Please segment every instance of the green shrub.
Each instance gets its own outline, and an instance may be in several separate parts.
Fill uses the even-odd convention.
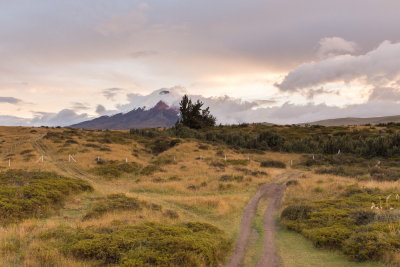
[[[191,222],[172,225],[158,223],[148,223],[136,225],[125,225],[121,224],[98,228],[94,227],[73,229],[68,227],[63,227],[43,234],[41,239],[47,239],[56,236],[60,236],[56,244],[64,254],[73,256],[79,259],[96,261],[96,266],[122,266],[126,267],[155,266],[165,267],[176,266],[188,267],[207,266],[214,267],[221,266],[226,256],[230,253],[232,246],[232,241],[226,233],[216,227],[206,223]]]
[[[314,245],[318,247],[322,247],[341,248],[344,241],[349,238],[353,231],[342,225],[333,225],[333,226],[318,228],[309,231],[308,234],[309,238],[313,241]]]
[[[296,220],[300,220],[309,219],[310,217],[309,215],[312,211],[311,207],[307,205],[292,205],[287,207],[282,211],[281,215],[281,219]]]
[[[204,150],[208,150],[209,148],[209,146],[205,145],[202,144],[201,146],[200,144],[198,148]]]
[[[157,177],[157,178],[152,179],[152,182],[157,183],[162,183],[166,182],[166,180],[162,178]]]
[[[324,191],[324,188],[320,186],[318,186],[313,189],[313,190],[318,193],[320,193]]]
[[[242,182],[243,180],[243,176],[229,175],[224,175],[219,178],[219,181],[225,182],[232,181]]]
[[[108,178],[117,178],[121,176],[125,173],[139,173],[139,172],[141,168],[143,166],[135,162],[118,164],[118,166],[116,161],[108,161],[108,162],[101,159],[100,160],[96,159],[97,163],[97,164],[102,165],[91,169],[90,171],[99,176],[102,176]]]
[[[155,165],[149,165],[145,167],[144,167],[140,173],[140,174],[145,175],[151,175],[156,172],[161,171],[161,168]]]
[[[124,194],[120,193],[118,194],[113,194],[109,195],[105,198],[99,200],[92,204],[88,212],[84,215],[83,220],[89,220],[87,219],[97,218],[108,212],[117,210],[121,211],[122,210],[128,210],[137,211],[142,209],[146,202],[140,201],[136,198],[128,197]]]
[[[393,251],[400,248],[400,241],[396,238],[388,236],[380,232],[360,232],[353,235],[345,242],[343,248],[343,252],[349,256],[351,260],[358,261],[373,260],[377,260],[382,259],[383,255]]]
[[[269,160],[261,162],[260,166],[263,167],[280,168],[286,168],[286,164],[283,162],[272,160]]]
[[[93,191],[93,187],[88,183],[82,180],[74,179],[61,176],[54,173],[44,172],[39,173],[33,172],[28,172],[21,170],[10,170],[0,173],[0,225],[6,225],[10,223],[16,223],[24,219],[35,217],[39,218],[48,216],[52,210],[56,210],[60,208],[68,196],[86,191]]]
[[[182,179],[176,176],[172,176],[168,178],[168,181],[181,181]]]
[[[359,226],[361,225],[365,225],[370,223],[374,220],[375,214],[375,212],[371,210],[355,210],[351,212],[349,218],[355,220],[355,222],[354,223]]]

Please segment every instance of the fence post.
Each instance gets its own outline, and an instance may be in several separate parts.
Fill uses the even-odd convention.
[[[128,160],[126,157],[126,162],[127,164]]]
[[[9,168],[10,166],[10,158],[9,160]]]
[[[226,160],[226,154],[225,156],[225,162]]]
[[[291,167],[293,164],[293,160],[291,160]]]

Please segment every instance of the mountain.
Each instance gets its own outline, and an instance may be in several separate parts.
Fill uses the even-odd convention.
[[[160,89],[145,97],[139,95],[137,101],[133,101],[128,105],[124,107],[125,111],[109,116],[104,116],[91,120],[72,125],[70,126],[75,128],[96,129],[125,130],[133,128],[143,128],[166,127],[170,127],[174,125],[178,119],[179,112],[179,108],[177,105],[181,96],[176,92],[170,90]]]

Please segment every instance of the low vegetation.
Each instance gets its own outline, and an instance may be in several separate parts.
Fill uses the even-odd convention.
[[[43,218],[51,215],[53,211],[60,209],[62,205],[68,196],[84,192],[90,192],[94,190],[91,185],[85,181],[64,177],[53,173],[45,172],[38,173],[32,172],[28,172],[21,170],[10,170],[5,172],[0,172],[0,225],[6,225],[12,223],[16,223],[29,218]]]

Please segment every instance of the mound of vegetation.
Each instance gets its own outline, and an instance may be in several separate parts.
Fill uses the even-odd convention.
[[[125,173],[139,173],[139,172],[142,167],[142,165],[135,162],[118,164],[118,161],[104,161],[102,160],[97,162],[100,166],[91,169],[91,173],[92,172],[97,175],[100,176],[107,178],[117,178],[121,176]]]
[[[20,154],[20,155],[24,155],[32,152],[35,150],[29,149],[25,149],[27,150],[23,150]]]
[[[97,200],[94,204],[92,204],[89,211],[84,215],[83,220],[89,220],[87,219],[97,218],[108,212],[112,211],[121,210],[126,210],[137,211],[142,209],[146,202],[140,201],[136,198],[128,197],[124,194],[120,193],[121,194],[113,194],[109,195],[105,198]]]
[[[286,168],[286,164],[283,162],[272,160],[269,160],[261,162],[260,166],[263,167],[280,168]]]
[[[0,224],[5,225],[11,223],[15,223],[25,219],[34,217],[39,218],[48,216],[52,211],[60,208],[66,198],[71,195],[86,191],[93,191],[92,185],[84,181],[61,176],[54,173],[47,172],[37,173],[20,170],[9,170],[0,174]]]
[[[156,165],[149,165],[145,167],[141,170],[140,174],[145,175],[151,175],[156,172],[161,171],[163,170],[158,166]]]
[[[243,176],[239,175],[224,175],[219,178],[219,181],[226,182],[231,181],[242,182],[243,180]]]
[[[315,246],[320,247],[339,249],[347,255],[352,260],[358,261],[371,260],[382,260],[384,256],[400,248],[400,225],[397,223],[400,218],[400,202],[394,198],[389,196],[385,196],[377,189],[360,188],[356,185],[352,185],[347,187],[339,197],[315,201],[308,201],[304,200],[299,203],[295,203],[295,201],[284,209],[281,214],[281,224],[292,230],[296,231],[313,241]]]
[[[230,251],[232,242],[225,232],[207,223],[193,222],[171,225],[151,222],[137,225],[111,225],[107,227],[91,227],[84,229],[80,228],[75,229],[61,225],[58,229],[44,233],[39,238],[50,243],[64,253],[83,260],[95,260],[97,266],[123,266],[127,267],[154,266],[180,266],[184,267],[211,266],[221,266],[224,259]]]

